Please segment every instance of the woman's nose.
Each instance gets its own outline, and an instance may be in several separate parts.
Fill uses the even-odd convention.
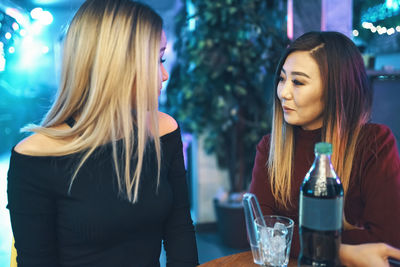
[[[162,65],[161,69],[162,73],[162,80],[163,82],[168,80],[169,78],[169,74],[167,70],[165,68],[163,64]]]
[[[278,86],[278,95],[280,99],[291,99],[292,97],[292,89],[289,82],[281,82],[280,86]]]

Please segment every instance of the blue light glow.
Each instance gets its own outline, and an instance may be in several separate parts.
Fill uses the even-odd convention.
[[[400,0],[386,0],[386,2],[372,7],[368,8],[366,12],[362,14],[361,19],[362,22],[374,22],[398,15],[400,12]]]
[[[30,13],[32,18],[35,20],[36,20],[42,24],[43,25],[47,25],[51,24],[53,20],[53,16],[52,15],[49,11],[45,11],[41,8],[34,8]]]
[[[8,15],[14,18],[18,23],[24,27],[27,27],[29,24],[29,17],[23,14],[16,9],[14,8],[7,8],[5,12]]]
[[[37,21],[33,22],[30,26],[29,31],[31,34],[38,35],[42,32],[43,26],[44,25],[39,22],[40,21]]]
[[[25,29],[21,29],[20,31],[20,35],[23,37],[26,36],[27,32]]]
[[[187,0],[186,7],[187,5],[187,13],[189,18],[188,23],[189,30],[191,31],[195,30],[196,26],[196,21],[194,17],[192,16],[194,16],[196,12],[194,4],[189,0]]]
[[[53,17],[51,13],[40,8],[34,9],[30,14],[16,8],[7,8],[4,12],[4,16],[8,17],[7,23],[2,21],[3,31],[0,36],[3,40],[0,44],[0,71],[4,71],[17,69],[20,71],[32,69],[38,69],[40,64],[46,64],[49,59],[48,54],[52,48],[48,43],[48,33],[46,30],[46,26],[52,23]]]
[[[30,13],[31,17],[36,20],[38,20],[40,17],[43,11],[43,9],[39,7],[32,9]]]
[[[0,45],[0,72],[3,72],[5,70],[6,60],[4,56],[4,54],[3,45]],[[1,41],[0,44],[3,44]]]
[[[52,23],[53,22],[53,18],[52,14],[48,11],[44,11],[42,14],[42,16],[40,20],[41,21],[43,25],[48,25]]]
[[[43,54],[47,54],[49,51],[49,47],[47,46],[43,46],[42,49],[41,48]]]
[[[48,53],[49,51],[49,47],[39,40],[30,35],[27,35],[22,41],[21,45],[19,49],[20,56],[20,60],[19,64],[21,69],[28,69],[36,66],[42,55]]]
[[[14,22],[12,25],[12,27],[14,30],[15,31],[19,30],[19,26],[18,23]]]
[[[6,61],[4,57],[4,56],[1,55],[0,58],[0,72],[3,72],[5,69]]]

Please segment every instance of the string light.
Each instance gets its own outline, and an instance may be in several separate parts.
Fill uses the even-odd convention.
[[[19,26],[18,23],[14,22],[12,25],[12,27],[15,31],[19,30]]]
[[[394,34],[395,33],[395,29],[392,27],[393,28],[389,28],[387,31],[387,34],[390,35]]]
[[[376,33],[376,32],[380,35],[384,34],[391,35],[395,33],[396,31],[399,32],[400,32],[400,25],[399,25],[395,27],[386,28],[385,26],[377,25],[376,27],[373,23],[369,22],[364,22],[363,21],[362,26],[365,29],[369,29],[372,33]],[[354,30],[352,35],[356,36],[358,36],[354,34]]]

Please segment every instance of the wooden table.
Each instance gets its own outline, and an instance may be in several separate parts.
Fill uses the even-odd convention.
[[[198,266],[199,267],[260,267],[260,265],[255,264],[253,261],[253,257],[251,251],[245,251],[247,252],[243,252],[223,257],[204,263]],[[295,259],[290,259],[289,262],[288,267],[296,267],[297,265],[297,260]]]

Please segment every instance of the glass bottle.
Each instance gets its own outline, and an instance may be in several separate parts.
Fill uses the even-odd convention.
[[[299,218],[300,253],[298,261],[299,266],[327,267],[336,266],[340,266],[339,253],[339,249],[341,242],[344,191],[340,179],[336,174],[331,162],[332,146],[330,143],[324,143],[323,142],[315,144],[315,159],[310,169],[306,175],[300,189]]]

